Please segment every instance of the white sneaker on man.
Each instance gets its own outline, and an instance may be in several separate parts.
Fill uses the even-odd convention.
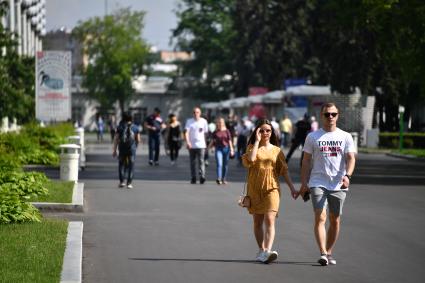
[[[319,259],[318,262],[319,264],[323,266],[327,266],[328,264],[328,258],[326,254],[322,254]]]
[[[121,188],[125,187],[127,185],[123,182],[121,183],[120,183],[118,187]]]
[[[329,265],[336,265],[336,259],[332,257],[333,256],[328,254],[327,257]]]
[[[264,251],[263,250],[259,250],[256,255],[256,261],[262,262],[263,256]]]
[[[263,254],[262,259],[261,261],[266,264],[271,263],[271,262],[276,260],[278,256],[278,253],[275,251],[264,251]]]
[[[133,185],[131,184],[127,184],[127,188],[130,189],[134,188],[133,187]]]

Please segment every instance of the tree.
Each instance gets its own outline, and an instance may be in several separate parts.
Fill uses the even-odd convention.
[[[12,34],[2,26],[0,22],[0,112],[2,117],[16,118],[20,123],[29,122],[35,118],[35,90],[34,86],[35,82],[35,62],[33,58],[21,57],[16,53],[17,42],[12,39]],[[4,2],[0,4],[0,18],[7,12],[7,4]]]
[[[122,8],[109,15],[102,18],[96,17],[80,23],[73,31],[74,36],[82,42],[85,48],[85,51],[89,58],[89,63],[87,67],[83,72],[84,76],[83,81],[83,85],[88,91],[89,95],[95,99],[100,103],[101,109],[107,109],[112,108],[113,104],[118,101],[121,111],[125,111],[127,101],[134,93],[132,86],[132,77],[142,74],[148,53],[148,46],[141,36],[144,25],[143,23],[145,12],[141,11],[132,12],[129,8]]]
[[[184,76],[198,78],[198,83],[192,85],[191,91],[196,93],[197,96],[210,100],[219,100],[228,97],[229,93],[233,93],[235,63],[234,59],[235,55],[234,40],[236,32],[233,27],[233,21],[232,17],[234,6],[234,0],[184,0],[177,13],[179,20],[177,27],[173,31],[173,36],[179,49],[195,54],[194,60],[182,64]]]

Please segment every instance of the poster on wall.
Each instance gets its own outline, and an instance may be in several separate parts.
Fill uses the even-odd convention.
[[[43,51],[37,52],[36,61],[36,119],[46,122],[66,121],[71,119],[71,52],[61,51]]]

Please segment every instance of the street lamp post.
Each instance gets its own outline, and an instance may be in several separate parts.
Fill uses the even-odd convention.
[[[399,126],[400,130],[399,135],[399,150],[402,151],[403,149],[403,139],[404,125],[403,116],[404,118],[404,113],[405,109],[404,106],[399,105],[399,121],[400,125]]]

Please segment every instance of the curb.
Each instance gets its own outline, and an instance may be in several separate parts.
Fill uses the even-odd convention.
[[[49,210],[52,211],[56,211],[79,212],[83,212],[84,210],[84,183],[81,183],[75,182],[73,190],[72,201],[72,203],[56,203],[36,202],[32,202],[33,205],[40,210],[45,211]]]
[[[66,241],[66,245],[63,263],[61,274],[61,283],[82,283],[82,246],[83,226],[83,222],[69,222],[68,228],[68,232]]]
[[[405,159],[409,160],[420,161],[425,162],[425,158],[415,156],[411,155],[400,154],[394,153],[387,153],[386,155],[393,157]]]

